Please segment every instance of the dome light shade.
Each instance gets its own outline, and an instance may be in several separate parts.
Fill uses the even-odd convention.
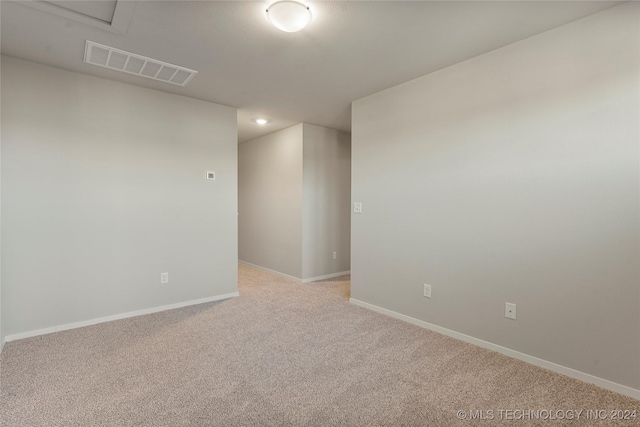
[[[257,124],[263,126],[261,125],[266,125],[268,122],[268,120],[263,118],[258,118],[254,120]]]
[[[279,29],[286,32],[296,32],[301,30],[311,21],[311,12],[309,7],[297,1],[291,0],[283,0],[279,1],[276,1],[267,8],[267,16],[271,23]]]

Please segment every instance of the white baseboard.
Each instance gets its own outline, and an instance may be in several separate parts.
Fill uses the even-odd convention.
[[[300,282],[301,280],[300,278],[293,276],[274,270],[265,267],[250,263],[245,261],[239,260],[239,264],[240,263],[259,269],[272,273],[291,279],[295,281]]]
[[[274,270],[258,265],[250,263],[245,261],[239,260],[239,264],[240,263],[259,269],[285,277],[296,281],[300,283],[308,283],[321,280],[342,276],[350,274],[350,271],[346,271],[340,272],[319,276],[303,279],[290,275]]]
[[[98,318],[76,322],[35,330],[9,335],[4,338],[2,345],[7,342],[48,334],[97,324],[117,320],[139,316],[169,310],[231,298],[239,296],[239,292],[234,292],[226,294],[172,304],[145,309],[124,313]]]
[[[532,356],[489,342],[448,329],[386,309],[358,300],[350,298],[350,303],[427,329],[449,336],[474,345],[500,353],[505,355],[570,377],[576,379],[640,400],[640,390],[636,389],[601,378],[539,358]]]
[[[344,271],[342,272],[332,273],[330,274],[304,279],[301,280],[301,283],[308,283],[338,277],[348,275],[350,274],[350,271]]]

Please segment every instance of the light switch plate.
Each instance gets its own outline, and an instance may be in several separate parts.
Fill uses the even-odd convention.
[[[424,297],[431,298],[431,285],[425,284],[424,283],[424,288],[423,295]]]

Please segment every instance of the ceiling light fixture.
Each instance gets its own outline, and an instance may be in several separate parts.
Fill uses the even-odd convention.
[[[267,16],[270,22],[279,29],[286,32],[296,32],[302,30],[310,21],[312,16],[309,7],[302,3],[292,0],[281,0],[273,3],[266,9]]]
[[[268,123],[268,120],[263,118],[258,118],[254,120],[257,124],[262,126]]]

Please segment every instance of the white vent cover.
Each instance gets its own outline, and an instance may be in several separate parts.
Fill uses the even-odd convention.
[[[185,87],[189,81],[197,74],[197,71],[153,59],[100,44],[87,40],[86,42],[84,62],[90,64],[132,74]]]

